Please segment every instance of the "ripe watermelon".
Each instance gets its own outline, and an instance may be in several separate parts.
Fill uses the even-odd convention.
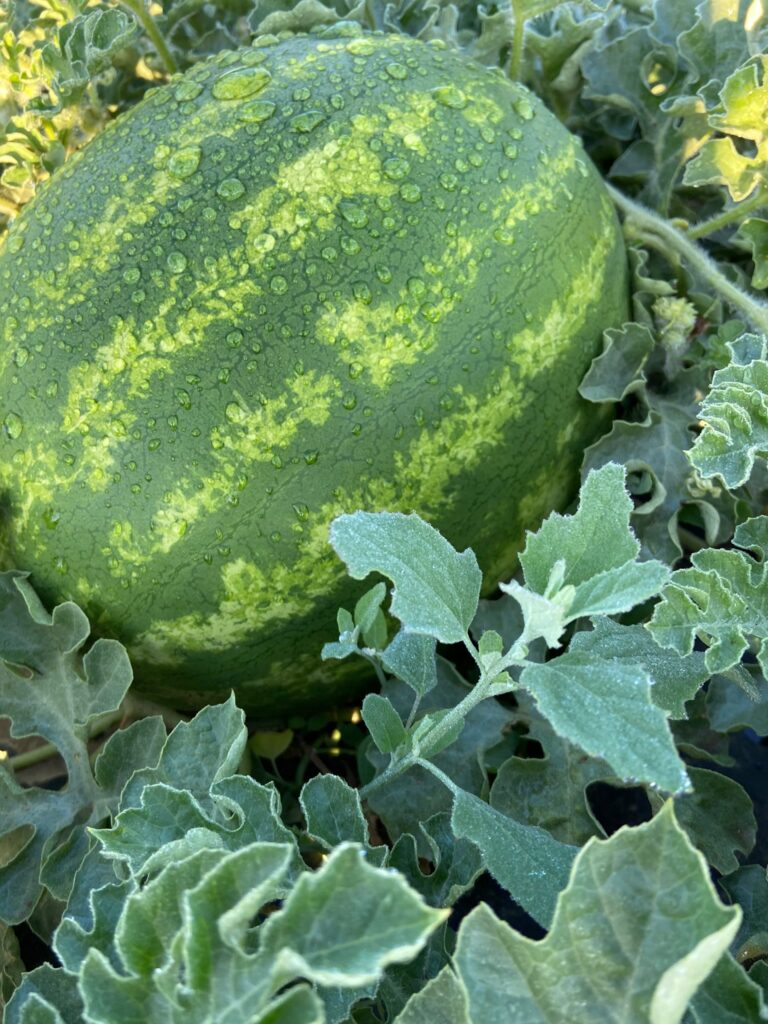
[[[490,586],[512,570],[526,530],[573,495],[582,452],[601,425],[576,389],[606,329],[628,315],[625,253],[611,202],[577,140],[525,89],[445,48],[398,35],[326,34],[261,39],[253,48],[219,54],[150,94],[69,161],[17,218],[0,253],[0,469],[4,563],[26,569],[46,602],[73,599],[84,607],[99,633],[118,637],[129,646],[140,689],[183,707],[219,700],[234,686],[242,705],[263,717],[330,705],[360,687],[345,667],[320,663],[320,645],[334,636],[335,611],[358,593],[328,543],[329,524],[342,510],[417,510],[459,547],[474,546]]]

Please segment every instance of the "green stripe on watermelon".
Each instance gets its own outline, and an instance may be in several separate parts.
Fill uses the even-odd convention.
[[[599,179],[574,138],[523,88],[444,49],[390,34],[352,39],[289,38],[272,46],[217,56],[146,99],[102,133],[48,184],[16,221],[0,257],[0,420],[7,424],[0,454],[0,492],[9,512],[6,561],[27,569],[47,601],[72,598],[84,606],[100,631],[121,637],[131,649],[140,687],[190,707],[236,689],[244,706],[266,716],[330,702],[355,692],[346,668],[321,665],[318,650],[332,634],[336,607],[355,594],[326,540],[333,516],[356,508],[418,510],[460,547],[473,545],[492,585],[511,570],[527,529],[573,495],[581,452],[601,425],[575,391],[605,329],[627,316],[626,266],[616,219]]]

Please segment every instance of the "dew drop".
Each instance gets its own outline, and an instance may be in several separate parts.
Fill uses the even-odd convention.
[[[342,250],[346,255],[356,255],[361,251],[361,247],[357,240],[348,236],[342,236],[340,242]]]
[[[366,305],[370,304],[372,300],[372,294],[368,285],[364,282],[356,282],[353,286],[353,294],[356,299]]]
[[[347,200],[342,200],[339,207],[342,216],[347,223],[356,228],[364,228],[368,223],[368,217],[364,209],[357,204]]]
[[[180,179],[184,179],[192,175],[197,169],[199,165],[201,157],[201,148],[198,146],[188,146],[179,150],[171,156],[168,165],[168,170],[171,175]]]
[[[291,120],[290,125],[291,130],[300,133],[310,133],[327,119],[327,115],[320,111],[312,110],[298,115]]]
[[[181,102],[190,101],[196,98],[203,91],[203,87],[200,83],[192,81],[184,81],[179,84],[174,91],[174,98]]]
[[[241,424],[246,418],[246,414],[242,407],[236,402],[229,402],[225,408],[225,418],[230,422],[234,424]]]
[[[405,80],[408,76],[408,69],[403,65],[397,62],[393,62],[385,66],[385,70],[388,75],[394,79],[399,80]]]
[[[348,368],[348,372],[350,379],[357,379],[361,376],[364,371],[364,368],[362,364],[358,362],[352,362]]]
[[[408,279],[407,286],[409,292],[415,299],[421,299],[425,297],[427,292],[426,286],[422,280],[416,277],[412,277]]]
[[[514,104],[514,108],[520,117],[524,120],[529,121],[534,117],[534,111],[531,102],[527,97],[523,96],[518,99]]]
[[[175,396],[180,406],[185,409],[191,409],[192,403],[189,392],[186,389],[180,388],[175,389]]]
[[[401,180],[407,176],[411,168],[409,163],[406,159],[398,157],[392,157],[383,162],[383,168],[384,174],[392,180]]]
[[[123,276],[123,280],[128,284],[134,284],[138,282],[141,276],[140,269],[133,267],[124,271]]]
[[[241,68],[228,72],[217,79],[212,88],[212,93],[215,98],[221,100],[231,100],[244,99],[255,95],[262,91],[271,81],[271,74],[263,67],[250,67],[248,68]]]
[[[255,100],[245,104],[238,110],[237,115],[238,120],[247,123],[261,123],[268,120],[274,113],[276,109],[276,104],[272,102],[263,100]]]
[[[422,193],[420,187],[416,184],[411,182],[407,182],[400,186],[399,192],[403,200],[409,203],[416,203],[420,201]]]
[[[187,258],[180,252],[174,251],[167,256],[167,264],[170,271],[175,274],[183,273],[187,265]]]
[[[244,336],[242,331],[238,329],[234,329],[226,334],[226,341],[230,346],[235,348],[241,345]]]
[[[301,522],[305,522],[309,519],[310,513],[308,506],[304,503],[299,502],[293,504],[292,507],[297,519]]]
[[[343,408],[350,411],[356,408],[357,404],[357,397],[353,393],[349,392],[342,397],[342,404]]]
[[[468,102],[467,98],[463,92],[453,84],[433,89],[432,94],[437,102],[444,106],[454,109],[462,109],[466,107]]]
[[[347,52],[357,56],[371,56],[375,51],[373,44],[368,40],[364,38],[356,38],[346,45]]]
[[[377,265],[375,269],[377,276],[382,283],[387,284],[392,281],[392,272],[390,268],[385,265]]]
[[[55,510],[51,507],[47,507],[42,514],[43,521],[47,529],[52,530],[57,527],[61,519],[61,513]]]
[[[17,367],[20,368],[24,366],[27,362],[30,354],[28,349],[22,346],[15,351],[14,356],[14,360]]]
[[[281,275],[276,275],[270,279],[270,288],[272,292],[279,295],[287,292],[289,286],[286,278]]]
[[[216,191],[219,196],[228,201],[234,200],[240,197],[244,193],[245,188],[240,180],[235,178],[228,178],[221,181],[218,186]]]
[[[514,236],[511,230],[504,227],[500,227],[495,230],[493,234],[495,240],[502,244],[509,245],[514,244]]]
[[[304,460],[307,465],[313,465],[318,462],[319,454],[319,450],[308,450],[304,452]]]

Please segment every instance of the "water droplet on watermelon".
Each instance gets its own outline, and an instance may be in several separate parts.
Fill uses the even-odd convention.
[[[466,107],[468,102],[467,98],[463,92],[453,84],[433,89],[432,94],[437,102],[444,106],[454,109],[462,109]]]
[[[323,248],[321,252],[321,256],[328,262],[335,262],[338,257],[338,253],[336,249],[332,247],[328,246]]]
[[[21,368],[27,363],[30,353],[28,349],[22,346],[21,346],[14,352],[14,361],[17,367]]]
[[[357,240],[348,236],[342,236],[340,242],[341,248],[346,255],[356,255],[361,251],[361,247]]]
[[[187,265],[187,260],[183,253],[176,251],[172,251],[167,258],[167,265],[172,274],[178,274],[183,272]]]
[[[327,119],[327,115],[320,111],[307,111],[293,118],[290,123],[291,130],[300,133],[310,133]]]
[[[54,562],[55,570],[60,574],[64,575],[69,571],[69,567],[66,559],[61,556],[57,556]]]
[[[138,282],[141,276],[141,271],[136,267],[131,267],[124,271],[123,276],[123,280],[128,284],[134,284]]]
[[[243,64],[250,67],[264,63],[266,59],[266,55],[258,49],[253,49],[241,55],[240,59]]]
[[[414,277],[408,278],[407,287],[409,292],[414,298],[419,299],[423,298],[427,292],[426,286],[420,278]]]
[[[218,195],[227,201],[231,201],[240,197],[244,193],[245,188],[240,180],[235,178],[227,178],[220,182],[216,190]]]
[[[272,102],[263,100],[253,100],[243,105],[237,112],[237,119],[245,123],[258,124],[267,121],[274,113],[276,109],[276,104]]]
[[[357,404],[357,398],[353,393],[349,392],[343,395],[342,404],[343,408],[350,411],[356,408]]]
[[[391,282],[392,278],[392,272],[389,267],[382,265],[377,265],[375,269],[377,276],[381,282],[386,284]]]
[[[237,402],[229,402],[225,408],[225,416],[228,421],[235,424],[241,423],[245,420],[247,415],[245,411]]]
[[[9,412],[6,416],[3,424],[5,432],[8,438],[12,440],[18,439],[23,431],[24,425],[20,416],[13,412]]]
[[[24,240],[23,236],[17,235],[9,237],[8,246],[8,251],[12,254],[17,254],[24,247]]]
[[[281,275],[275,275],[270,281],[270,288],[273,293],[278,294],[283,294],[287,291],[289,286],[286,278]]]
[[[333,94],[330,98],[330,102],[332,107],[336,110],[340,110],[344,108],[345,104],[344,98],[339,94]]]
[[[315,450],[308,450],[304,452],[304,460],[307,465],[312,465],[318,462],[319,455],[319,451]]]
[[[513,143],[508,143],[504,145],[503,150],[505,155],[508,159],[513,160],[517,158],[518,154],[518,146]]]
[[[182,388],[177,388],[175,392],[175,396],[180,405],[185,409],[191,409],[192,405],[191,397],[188,391]]]
[[[455,174],[443,172],[439,177],[439,183],[446,191],[455,191],[459,184],[459,180]]]
[[[147,448],[151,451],[155,451],[160,448],[162,443],[160,438],[153,438],[148,441]]]
[[[368,223],[368,217],[364,209],[357,204],[347,200],[342,200],[339,206],[340,212],[345,221],[355,228],[364,228]]]
[[[364,282],[356,282],[353,286],[353,294],[356,299],[366,305],[370,304],[372,300],[372,294],[368,285]]]
[[[186,81],[179,84],[174,91],[174,97],[181,102],[190,101],[196,98],[202,92],[203,87],[200,83],[191,81]]]
[[[201,157],[201,148],[198,146],[189,146],[181,149],[171,156],[168,165],[168,172],[177,178],[184,179],[192,175],[197,169],[199,165]]]
[[[421,199],[421,189],[417,184],[410,182],[405,182],[400,188],[399,192],[404,201],[411,203],[418,203]]]
[[[348,370],[348,374],[351,379],[356,379],[360,377],[364,371],[364,368],[362,364],[358,362],[354,362],[349,365]]]
[[[47,529],[52,530],[57,527],[61,519],[61,513],[55,510],[51,507],[47,507],[44,511],[42,515],[43,520]]]
[[[388,75],[394,79],[399,80],[405,80],[408,76],[408,69],[403,65],[397,62],[393,62],[385,66],[385,70]]]
[[[242,331],[238,329],[234,329],[226,334],[226,342],[232,347],[238,347],[241,345],[244,336]]]
[[[432,323],[437,323],[441,318],[441,313],[437,306],[431,303],[425,303],[420,306],[420,311],[427,320]]]
[[[364,38],[356,38],[346,45],[347,52],[357,56],[370,56],[374,54],[375,49],[372,43],[368,40]]]
[[[407,176],[411,169],[410,163],[406,159],[399,157],[392,157],[383,162],[382,168],[385,175],[393,180],[401,180]]]
[[[283,469],[283,460],[279,454],[272,455],[271,464],[277,469]]]
[[[534,111],[531,103],[528,98],[523,96],[518,99],[514,104],[514,108],[520,117],[527,121],[532,119],[534,116]]]
[[[272,75],[263,67],[251,67],[238,69],[228,72],[217,79],[212,88],[212,93],[215,98],[221,100],[235,100],[248,98],[261,92],[270,83]]]
[[[588,177],[589,173],[588,169],[585,163],[581,158],[577,158],[575,162],[578,173],[583,177]]]
[[[297,519],[301,522],[305,522],[309,519],[310,513],[309,507],[305,504],[300,502],[292,504],[292,507]]]
[[[514,244],[514,236],[511,230],[505,227],[499,227],[494,232],[494,239],[502,244],[509,245]]]

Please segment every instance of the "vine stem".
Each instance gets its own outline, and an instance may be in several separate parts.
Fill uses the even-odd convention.
[[[178,67],[165,40],[148,10],[145,6],[143,0],[120,0],[120,2],[134,14],[139,21],[147,35],[149,37],[169,74],[176,74]]]
[[[422,757],[421,749],[441,749],[440,744],[459,724],[464,722],[475,706],[490,696],[498,694],[499,690],[494,690],[494,681],[502,671],[514,664],[522,664],[524,646],[519,641],[495,664],[485,667],[470,637],[465,635],[464,644],[480,669],[480,678],[462,700],[448,711],[446,715],[434,724],[430,730],[419,739],[419,749],[411,749],[398,758],[393,758],[382,773],[359,790],[360,799],[364,799],[374,791],[415,765],[427,766],[428,762]],[[510,684],[509,691],[514,688]]]
[[[514,20],[513,31],[512,50],[510,60],[509,76],[515,81],[519,80],[521,71],[525,30],[525,18],[522,12],[520,3],[516,0],[512,0],[512,8]]]
[[[167,727],[171,728],[187,719],[173,710],[140,697],[128,695],[118,709],[95,718],[88,727],[88,738],[92,739],[127,718],[138,719],[156,714],[161,715]],[[40,763],[60,754],[60,750],[55,744],[45,743],[32,749],[8,758],[5,763],[11,771],[15,772]]]
[[[697,239],[712,233],[730,224],[755,210],[768,205],[768,189],[758,189],[754,196],[723,212],[687,229],[686,234],[689,239]]]
[[[625,196],[612,186],[608,185],[609,192],[617,207],[624,213],[626,222],[636,228],[641,241],[667,256],[672,252],[683,258],[718,294],[742,314],[756,329],[768,334],[768,306],[751,296],[729,281],[703,249],[678,229],[654,212]]]

